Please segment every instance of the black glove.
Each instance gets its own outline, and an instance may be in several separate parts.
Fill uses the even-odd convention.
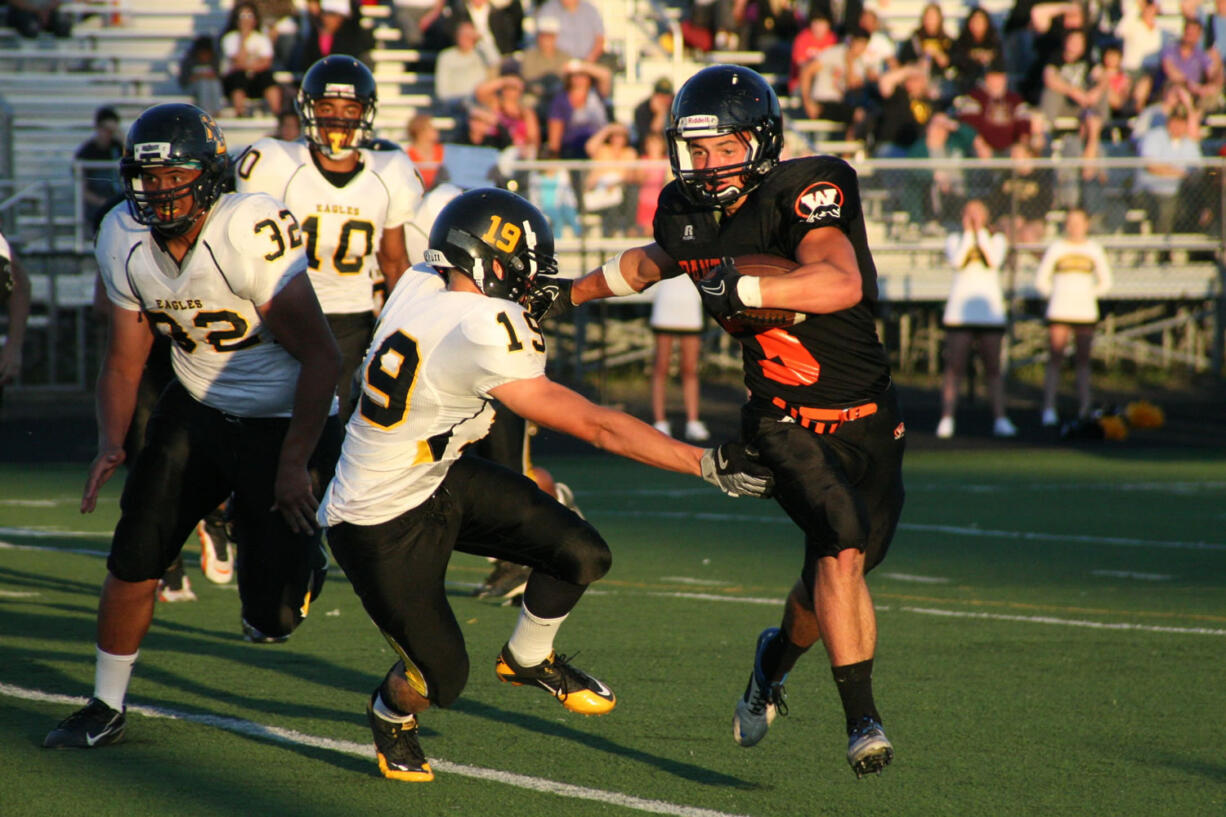
[[[570,313],[576,307],[570,297],[574,281],[572,279],[549,276],[536,278],[526,297],[524,304],[529,314],[539,322],[547,318],[558,318]]]
[[[741,443],[730,442],[705,451],[700,462],[702,479],[718,487],[729,496],[751,496],[759,498],[767,498],[772,494],[774,484],[772,471],[758,462],[757,451]]]
[[[725,257],[718,266],[709,271],[697,284],[699,293],[704,307],[712,316],[719,318],[729,318],[745,310],[746,306],[737,293],[737,283],[741,276],[731,258]]]

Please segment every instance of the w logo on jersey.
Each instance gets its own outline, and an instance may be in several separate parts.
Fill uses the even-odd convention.
[[[794,209],[797,216],[808,223],[813,223],[821,219],[841,219],[841,207],[844,201],[843,191],[835,184],[825,181],[820,181],[812,184],[805,188],[796,200]]]

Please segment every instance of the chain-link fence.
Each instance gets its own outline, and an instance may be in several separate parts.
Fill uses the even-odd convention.
[[[1044,302],[1035,287],[1035,273],[1044,250],[1062,235],[1070,208],[1083,207],[1090,217],[1090,238],[1101,244],[1112,267],[1114,284],[1099,302],[1103,315],[1094,352],[1102,365],[1154,366],[1223,374],[1223,305],[1221,268],[1224,212],[1223,159],[1205,158],[1173,169],[1174,186],[1148,184],[1165,169],[1137,158],[994,160],[874,160],[850,158],[860,176],[860,193],[881,290],[880,333],[899,371],[938,371],[942,334],[939,318],[955,272],[946,255],[946,241],[961,228],[962,207],[973,197],[986,203],[993,226],[1009,238],[1011,248],[1001,275],[1010,309],[1009,364],[1017,367],[1045,356]],[[503,162],[493,165],[489,181],[506,185],[532,199],[555,223],[562,274],[576,276],[596,267],[618,250],[650,241],[654,195],[667,178],[667,163]],[[82,194],[87,166],[81,165],[61,191],[73,195],[71,232],[56,243],[38,243],[52,228],[52,220],[31,221],[15,241],[33,275],[36,303],[23,386],[85,386],[93,380],[92,351],[99,345],[87,316],[94,272]],[[551,358],[560,375],[573,382],[618,366],[644,366],[653,347],[646,319],[653,293],[649,292],[589,307],[553,330],[556,338]],[[734,369],[741,365],[734,344],[714,331],[707,362]]]

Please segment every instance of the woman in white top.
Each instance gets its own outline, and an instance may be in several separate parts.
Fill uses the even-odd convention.
[[[1047,249],[1040,263],[1035,282],[1037,291],[1048,300],[1046,315],[1049,328],[1050,353],[1046,371],[1042,421],[1043,426],[1055,426],[1059,423],[1056,401],[1061,369],[1070,336],[1075,339],[1075,371],[1080,417],[1088,414],[1091,400],[1090,379],[1091,346],[1095,325],[1099,319],[1098,298],[1111,289],[1112,274],[1101,244],[1088,238],[1089,221],[1085,210],[1070,209],[1065,223],[1066,236]]]
[[[225,31],[220,40],[220,49],[223,61],[222,74],[223,89],[240,118],[248,115],[248,99],[261,97],[267,102],[271,115],[276,116],[281,111],[282,91],[275,81],[272,70],[274,51],[272,42],[262,30],[262,23],[256,6],[250,2],[240,2],[232,9]]]
[[[946,359],[942,389],[942,414],[936,433],[939,438],[945,439],[954,436],[954,416],[961,377],[966,369],[972,347],[977,345],[983,366],[994,417],[993,434],[999,437],[1013,437],[1018,432],[1006,415],[1000,355],[1006,320],[1004,300],[999,277],[1008,249],[1008,242],[1003,234],[991,232],[989,210],[981,200],[967,201],[962,214],[963,232],[949,235],[946,245],[946,254],[954,269],[952,287],[943,315],[946,343],[945,353]]]
[[[655,429],[671,435],[671,427],[666,416],[666,393],[674,339],[679,347],[679,372],[682,388],[683,403],[686,416],[685,437],[694,443],[709,440],[709,431],[699,417],[699,360],[702,340],[703,312],[701,301],[694,283],[685,274],[662,280],[653,286],[654,302],[649,322],[655,339],[655,353],[652,377],[652,405]]]

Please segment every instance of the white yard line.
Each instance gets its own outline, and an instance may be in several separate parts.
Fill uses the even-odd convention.
[[[441,773],[487,780],[518,788],[541,792],[567,798],[594,801],[648,813],[668,815],[672,817],[745,817],[740,815],[638,797],[618,792],[573,785],[554,780],[447,761],[431,756],[430,761],[432,768]],[[374,760],[373,745],[322,737],[238,718],[186,713],[158,707],[129,705],[126,711],[148,717],[180,720],[284,744],[319,748]],[[0,695],[44,703],[54,703],[77,707],[87,704],[86,699],[29,689],[0,682]],[[399,785],[391,781],[387,785]]]

